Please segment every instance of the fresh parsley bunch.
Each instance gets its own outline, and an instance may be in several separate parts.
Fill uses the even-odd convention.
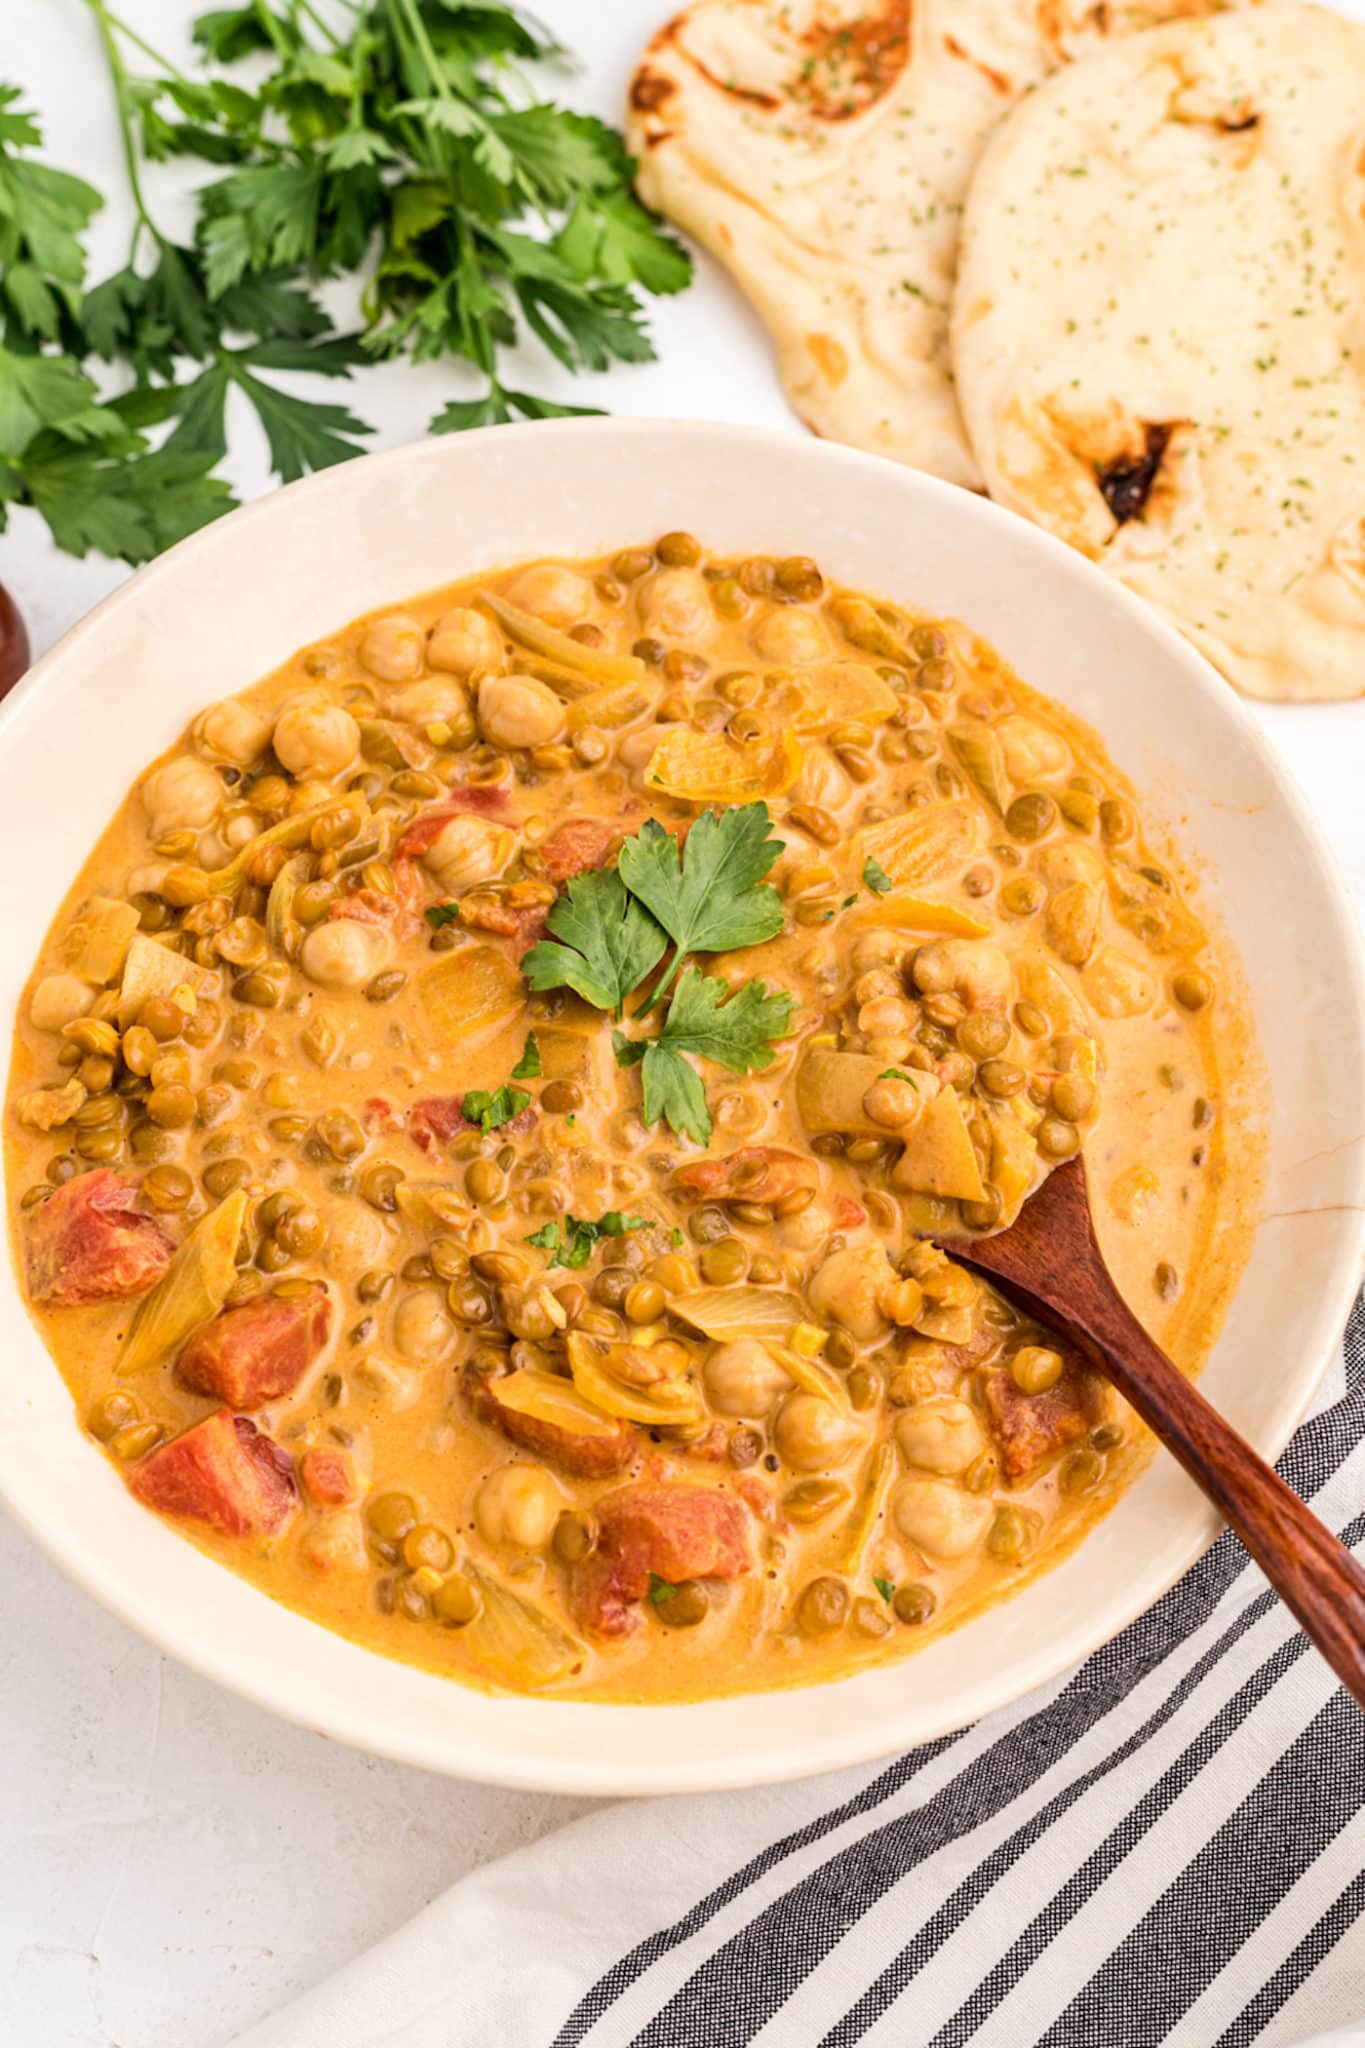
[[[186,76],[104,0],[85,0],[99,30],[120,124],[134,228],[126,263],[89,291],[82,237],[102,198],[85,182],[32,159],[42,137],[12,89],[0,87],[0,527],[8,503],[29,503],[47,519],[60,546],[139,561],[228,508],[233,500],[215,471],[226,451],[226,411],[234,393],[255,411],[283,482],[358,454],[369,427],[347,408],[276,382],[281,372],[342,379],[371,359],[456,357],[479,376],[477,395],[450,401],[430,424],[434,432],[584,411],[508,385],[499,374],[504,352],[530,338],[573,373],[652,357],[639,293],[676,293],[690,280],[690,260],[631,194],[632,166],[618,134],[599,121],[561,109],[537,91],[524,68],[562,62],[566,52],[517,8],[490,0],[255,0],[203,14],[194,29],[206,71]],[[210,168],[189,240],[177,242],[154,216],[145,192],[143,164],[176,157]],[[340,333],[314,293],[321,281],[352,282],[355,332]],[[97,360],[123,379],[123,389],[103,401],[89,370]],[[158,449],[146,433],[170,423]]]
[[[733,991],[727,981],[686,963],[690,954],[724,952],[762,943],[783,929],[783,909],[778,892],[764,881],[785,844],[771,835],[769,807],[762,801],[698,817],[681,848],[677,838],[652,819],[621,847],[617,866],[576,877],[550,911],[546,928],[553,935],[528,951],[522,967],[534,991],[566,986],[619,1021],[633,992],[647,990],[635,1017],[668,1007],[657,1032],[644,1038],[613,1032],[618,1065],[641,1065],[644,1120],[651,1124],[663,1119],[676,1131],[706,1145],[714,1128],[700,1077],[689,1055],[743,1074],[772,1065],[774,1044],[788,1029],[794,999],[754,978]],[[653,979],[672,943],[672,957],[657,980]]]

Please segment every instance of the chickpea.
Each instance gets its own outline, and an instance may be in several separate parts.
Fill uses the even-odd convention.
[[[326,1253],[326,1266],[337,1278],[346,1279],[380,1269],[389,1255],[390,1234],[381,1217],[370,1209],[348,1202],[335,1205],[329,1225]]]
[[[660,569],[642,589],[639,601],[641,616],[652,633],[665,640],[690,640],[704,636],[714,623],[706,585],[694,568],[674,567]]]
[[[475,1517],[479,1531],[487,1542],[529,1551],[543,1550],[552,1538],[566,1500],[554,1477],[541,1466],[514,1463],[495,1468],[481,1483],[475,1501]]]
[[[300,951],[299,964],[306,976],[323,987],[336,990],[360,988],[389,963],[392,947],[391,935],[379,927],[361,924],[353,919],[339,919],[315,926],[306,936]]]
[[[393,717],[421,727],[443,723],[455,730],[472,731],[473,715],[468,696],[461,683],[443,675],[414,682],[394,692],[387,707]]]
[[[73,973],[57,973],[45,977],[36,987],[30,1000],[30,1019],[35,1029],[59,1034],[67,1024],[72,1023],[89,1012],[95,1000],[95,991]]]
[[[802,1207],[777,1216],[773,1227],[775,1235],[780,1244],[793,1250],[811,1252],[824,1244],[832,1232],[833,1224],[831,1212],[826,1204],[817,1199],[811,1199]]]
[[[914,1008],[905,998],[898,996],[886,996],[861,1004],[857,1014],[858,1029],[870,1038],[904,1038],[913,1033],[917,1020]]]
[[[161,765],[146,778],[141,787],[142,801],[149,820],[149,833],[154,842],[174,830],[200,831],[214,823],[223,808],[226,793],[221,779],[208,764],[194,755],[181,755]]]
[[[1055,779],[1067,772],[1071,762],[1070,750],[1058,733],[1034,720],[1021,715],[1013,715],[1003,720],[996,729],[1004,751],[1006,766],[1013,781],[1024,786],[1039,779]]]
[[[437,1360],[450,1348],[456,1332],[447,1311],[443,1289],[435,1286],[417,1287],[403,1296],[393,1314],[393,1338],[396,1348],[405,1358],[424,1363]]]
[[[427,648],[427,662],[431,668],[463,677],[469,676],[478,671],[498,670],[504,666],[504,648],[501,635],[491,620],[481,612],[467,608],[455,608],[442,614],[433,627]]]
[[[823,1471],[839,1465],[847,1459],[861,1435],[858,1426],[829,1402],[815,1395],[797,1391],[785,1401],[778,1415],[774,1430],[775,1445],[784,1462],[795,1472]]]
[[[447,823],[422,857],[442,887],[452,895],[499,876],[516,851],[516,837],[510,829],[489,819],[473,816],[456,816]]]
[[[785,665],[797,665],[818,661],[828,656],[830,649],[829,635],[822,620],[815,614],[792,609],[771,612],[759,622],[752,636],[754,648],[763,658]]]
[[[990,1499],[968,1493],[940,1478],[907,1478],[898,1484],[893,1499],[893,1516],[901,1535],[931,1557],[949,1561],[964,1557],[980,1545],[996,1513]]]
[[[762,1417],[791,1386],[790,1377],[762,1343],[749,1337],[715,1345],[703,1368],[703,1380],[710,1405],[721,1415],[746,1418]]]
[[[966,1471],[985,1448],[983,1432],[974,1410],[964,1401],[944,1398],[927,1401],[902,1413],[895,1426],[896,1439],[907,1464],[919,1470],[942,1476],[956,1476]]]
[[[506,593],[510,601],[555,627],[567,627],[586,618],[592,607],[592,589],[588,580],[576,572],[558,564],[546,562],[533,565],[523,570]]]
[[[274,748],[283,766],[300,779],[319,780],[337,776],[352,765],[359,753],[360,730],[350,713],[320,693],[300,693],[287,699],[274,730]]]
[[[237,766],[245,766],[265,751],[270,742],[273,725],[271,714],[230,696],[205,710],[195,722],[192,731],[195,742],[207,759]]]
[[[826,1257],[809,1282],[808,1297],[813,1312],[820,1320],[836,1322],[862,1343],[876,1342],[887,1333],[888,1323],[878,1304],[881,1295],[897,1277],[881,1244],[847,1247]]]
[[[426,634],[421,625],[407,614],[393,613],[372,621],[363,634],[358,649],[358,660],[369,673],[384,682],[399,683],[413,680],[423,672],[426,648]]]
[[[552,744],[562,738],[567,724],[564,704],[549,686],[530,677],[494,675],[482,678],[478,690],[478,717],[485,738],[496,747],[527,748]]]

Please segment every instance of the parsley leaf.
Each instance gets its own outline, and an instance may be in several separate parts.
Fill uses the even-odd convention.
[[[464,1094],[461,1104],[461,1113],[469,1122],[478,1124],[485,1135],[510,1122],[531,1104],[531,1096],[527,1092],[504,1085],[491,1093],[484,1090],[469,1091]]]
[[[521,965],[532,990],[539,991],[567,985],[596,1007],[620,1017],[627,997],[658,963],[667,946],[658,924],[631,895],[616,869],[590,871],[569,881],[566,895],[557,900],[547,917],[547,929],[559,943],[542,940],[525,955]]]
[[[441,929],[458,921],[461,915],[459,903],[454,901],[428,906],[424,912],[425,919],[433,929]]]
[[[689,966],[678,984],[659,1043],[675,1051],[696,1054],[739,1074],[765,1069],[775,1057],[770,1041],[785,1034],[794,1005],[791,995],[784,991],[770,993],[761,980],[750,980],[733,992],[720,976],[708,976]]]
[[[696,1069],[673,1047],[657,1041],[647,1044],[641,1063],[643,1091],[643,1119],[647,1125],[664,1119],[675,1132],[690,1137],[703,1146],[709,1142],[713,1127],[702,1084]]]
[[[616,1237],[649,1227],[649,1219],[625,1214],[619,1211],[608,1211],[595,1221],[576,1218],[570,1211],[561,1221],[551,1221],[524,1240],[548,1252],[550,1268],[563,1267],[578,1270],[587,1265],[599,1240],[604,1237]]]
[[[527,1034],[522,1055],[518,1062],[511,1070],[511,1078],[515,1080],[540,1077],[542,1070],[541,1056],[534,1034]]]
[[[649,1579],[648,1599],[655,1605],[665,1604],[675,1598],[679,1590],[678,1586],[665,1580],[655,1573],[650,1572]]]
[[[893,881],[875,860],[870,857],[865,861],[862,878],[865,886],[874,893],[881,894],[890,891],[894,886]]]
[[[873,1582],[877,1590],[885,1602],[889,1604],[893,1597],[895,1590],[894,1582],[884,1577],[875,1576]]]
[[[618,869],[628,889],[646,905],[678,949],[665,985],[677,971],[684,955],[694,951],[721,952],[761,943],[783,929],[783,908],[778,891],[763,882],[782,850],[783,842],[770,836],[771,820],[767,805],[759,801],[720,812],[706,811],[692,826],[684,846],[653,819],[621,847]]]
[[[674,1131],[708,1144],[713,1127],[701,1080],[684,1053],[701,1057],[741,1074],[771,1066],[774,1054],[770,1041],[786,1033],[794,1003],[785,991],[769,992],[760,980],[751,980],[733,992],[720,976],[708,976],[689,965],[677,987],[658,1038],[632,1040],[619,1031],[612,1035],[617,1066],[642,1065],[643,1119],[647,1125],[664,1119]]]

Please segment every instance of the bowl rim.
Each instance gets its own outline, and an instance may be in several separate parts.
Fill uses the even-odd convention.
[[[1047,1686],[1106,1644],[1155,1604],[1205,1552],[1225,1525],[1210,1504],[1195,1504],[1188,1541],[1163,1573],[1110,1600],[1098,1624],[1071,1627],[1062,1641],[974,1695],[950,1695],[938,1716],[919,1715],[913,1736],[897,1735],[884,1717],[843,1728],[836,1713],[816,1753],[808,1737],[777,1745],[764,1759],[723,1757],[621,1766],[620,1759],[503,1753],[494,1757],[452,1723],[419,1734],[392,1729],[384,1719],[332,1698],[303,1699],[264,1668],[244,1670],[235,1651],[220,1649],[212,1634],[168,1619],[155,1592],[120,1576],[116,1557],[72,1536],[56,1510],[27,1496],[0,1437],[0,1503],[67,1577],[146,1640],[210,1681],[293,1724],[388,1760],[517,1790],[617,1796],[732,1790],[788,1781],[873,1762],[948,1735]],[[66,663],[120,611],[219,546],[236,547],[246,530],[274,515],[279,500],[344,500],[353,475],[467,458],[470,447],[522,443],[532,435],[586,443],[663,432],[708,445],[731,461],[737,443],[755,451],[798,452],[814,466],[896,478],[907,491],[979,524],[988,543],[992,528],[1038,556],[1041,574],[1076,580],[1108,604],[1117,625],[1154,639],[1238,732],[1318,860],[1322,887],[1344,941],[1336,972],[1350,998],[1357,1039],[1365,1046],[1365,950],[1339,860],[1296,782],[1246,704],[1195,647],[1154,608],[1061,541],[985,497],[877,455],[786,430],[656,415],[605,415],[489,427],[373,452],[257,497],[187,537],[136,571],[80,619],[27,672],[0,706],[0,748],[19,726],[40,718],[48,669]],[[1297,1398],[1257,1443],[1272,1462],[1307,1412],[1327,1372],[1365,1269],[1365,1160],[1354,1167],[1358,1212],[1346,1229],[1339,1276],[1316,1302],[1315,1329],[1325,1333]],[[643,1703],[538,1702],[578,1714],[636,1711]],[[706,1702],[647,1706],[663,1734],[670,1717],[705,1712]],[[11,1265],[0,1284],[29,1314]],[[292,1607],[294,1618],[325,1627]]]

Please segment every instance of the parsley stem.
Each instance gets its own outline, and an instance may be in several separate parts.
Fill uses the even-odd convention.
[[[183,84],[193,83],[185,72],[152,46],[140,33],[118,15],[108,12],[108,19],[113,28],[169,76]]]
[[[297,0],[298,10],[308,18],[336,52],[343,53],[347,47],[345,41],[334,32],[326,21],[309,0]]]
[[[658,1008],[670,991],[687,956],[683,949],[675,949],[674,956],[667,969],[662,980],[656,987],[646,1003],[642,1004],[633,1014],[637,1016]]]
[[[397,0],[398,9],[406,22],[412,39],[427,69],[432,87],[439,98],[450,99],[452,95],[438,58],[415,0]]]
[[[130,82],[114,30],[114,20],[103,0],[85,0],[95,18],[110,72],[129,187],[136,214],[130,262],[135,253],[141,230],[145,227],[158,242],[162,239],[148,210],[141,187],[139,161],[135,142]]]

